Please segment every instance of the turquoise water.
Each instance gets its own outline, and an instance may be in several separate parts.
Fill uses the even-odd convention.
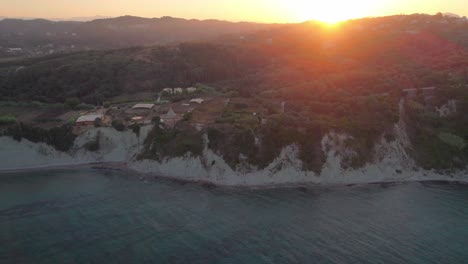
[[[420,183],[331,188],[300,188],[276,190],[230,190],[169,182],[144,183],[123,172],[80,169],[0,174],[0,263],[468,263],[468,186],[448,184]]]

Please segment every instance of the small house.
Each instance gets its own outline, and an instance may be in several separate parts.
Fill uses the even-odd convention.
[[[177,94],[183,94],[184,90],[181,88],[174,88],[174,92],[172,93]]]
[[[162,91],[163,93],[172,95],[173,93],[173,89],[171,88],[164,88]]]
[[[79,125],[85,126],[89,125],[93,125],[98,119],[102,120],[104,116],[101,114],[86,114],[88,115],[83,115],[79,117],[76,121],[76,124]]]
[[[449,100],[447,104],[443,105],[440,107],[436,107],[436,111],[440,117],[448,117],[457,113],[457,101],[455,100]]]
[[[435,87],[424,87],[426,88],[421,88],[421,89],[423,96],[427,97],[431,97],[435,95],[435,92],[437,88]]]
[[[409,88],[411,89],[403,89],[402,91],[405,96],[409,98],[414,98],[416,97],[418,93],[418,89],[414,88]]]
[[[190,88],[186,88],[187,93],[191,94],[189,93],[195,93],[197,90],[197,88],[193,87],[188,87]]]
[[[405,96],[409,98],[415,98],[419,95],[422,95],[424,99],[424,100],[428,101],[433,98],[434,98],[436,89],[438,88],[434,87],[426,87],[424,88],[414,88],[406,89],[402,90],[402,91],[404,95]]]
[[[194,98],[196,99],[191,99],[190,102],[191,103],[203,104],[202,103],[206,100],[199,98]]]
[[[175,113],[173,109],[171,107],[168,112],[165,114],[160,116],[161,120],[161,122],[168,126],[173,126],[181,119],[179,115]]]
[[[132,109],[137,110],[152,110],[154,108],[155,104],[147,104],[139,103],[141,104],[137,104],[132,107]]]
[[[10,48],[6,51],[10,53],[18,52],[21,52],[22,50],[22,48]]]

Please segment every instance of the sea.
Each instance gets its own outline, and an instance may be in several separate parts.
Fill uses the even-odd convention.
[[[162,180],[146,182],[129,172],[88,168],[74,168],[6,173],[0,174],[0,263],[270,263],[468,263],[468,185],[430,182],[422,183],[401,183],[346,186],[306,186],[286,188],[252,189],[237,189]]]

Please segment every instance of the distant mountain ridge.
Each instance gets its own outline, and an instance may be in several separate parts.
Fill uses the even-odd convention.
[[[242,34],[263,29],[271,28],[276,25],[245,22],[232,22],[216,20],[190,20],[170,17],[152,18],[147,18],[132,16],[124,16],[113,18],[101,18],[86,22],[76,21],[54,21],[43,19],[26,20],[22,19],[7,19],[0,20],[0,47],[9,48],[21,48],[31,53],[43,51],[46,46],[46,52],[55,52],[70,49],[78,50],[89,49],[109,49],[172,43],[195,40],[201,40],[213,38],[227,34]]]
[[[105,19],[112,18],[111,16],[107,16],[95,15],[97,16],[81,17],[63,18],[56,18],[50,19],[48,20],[59,21],[72,21],[83,22],[87,22],[98,19]]]

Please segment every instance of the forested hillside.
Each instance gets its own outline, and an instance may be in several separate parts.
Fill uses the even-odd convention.
[[[167,44],[188,41],[203,40],[216,38],[222,35],[231,34],[243,35],[258,30],[278,26],[266,24],[241,22],[237,23],[215,20],[189,20],[170,17],[154,18],[147,18],[128,16],[113,18],[101,19],[85,22],[62,21],[58,22],[41,19],[32,20],[10,19],[0,20],[0,57],[15,56],[35,56],[49,54],[94,49],[100,50]]]
[[[84,103],[99,104],[105,100],[125,92],[152,91],[159,91],[165,87],[189,86],[201,82],[209,82],[239,78],[246,74],[252,69],[264,63],[259,57],[251,56],[252,52],[234,47],[210,44],[181,44],[174,46],[160,46],[152,48],[132,48],[124,50],[86,52],[82,52],[61,56],[53,56],[37,59],[1,64],[0,69],[0,93],[3,100],[34,100],[46,102],[62,102],[71,97],[79,97]]]
[[[224,89],[231,89],[245,95],[256,94],[294,99],[321,98],[325,100],[332,100],[340,96],[377,94],[414,87],[434,86],[465,82],[467,78],[468,56],[468,24],[463,19],[424,15],[413,15],[354,20],[332,27],[312,22],[283,26],[246,35],[242,37],[234,36],[210,43],[198,43],[107,51],[94,51],[52,56],[22,61],[0,63],[0,95],[5,99],[35,100],[57,102],[72,96],[80,96],[87,103],[96,103],[123,92],[159,90],[164,87],[191,85],[200,82],[210,83]]]

